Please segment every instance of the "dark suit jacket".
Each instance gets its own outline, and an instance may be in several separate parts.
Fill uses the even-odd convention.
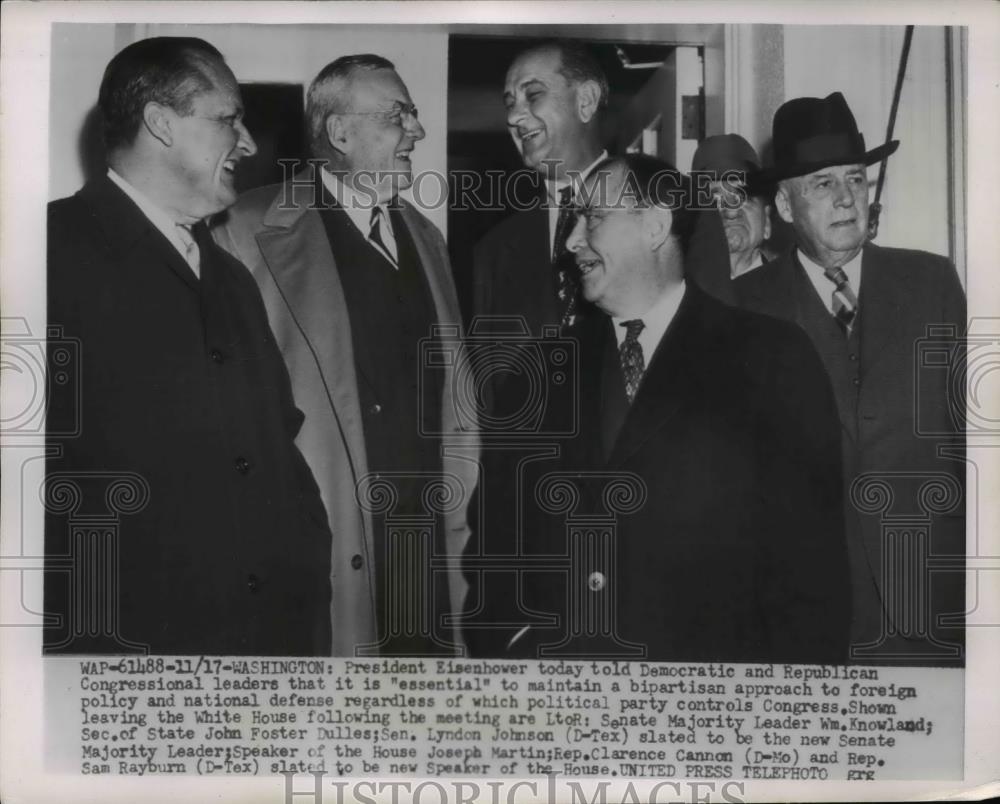
[[[586,528],[602,528],[600,515],[613,513],[605,490],[610,478],[631,478],[643,488],[639,510],[617,514],[611,548],[575,559],[566,573],[528,573],[527,607],[559,613],[563,626],[552,634],[536,628],[519,651],[559,641],[583,610],[613,612],[617,639],[641,648],[636,656],[658,661],[842,662],[846,656],[849,615],[846,550],[842,533],[838,434],[834,400],[820,362],[806,339],[791,326],[722,305],[689,282],[680,308],[651,359],[633,404],[627,407],[616,438],[606,437],[622,382],[610,320],[591,318],[578,331],[581,357],[580,430],[555,466],[576,489],[580,500],[568,515]],[[566,515],[551,517],[540,511],[534,529],[545,538],[540,551],[549,557],[567,555]],[[608,640],[590,636],[573,640],[564,648],[583,656],[606,655]],[[527,473],[526,483],[535,485],[555,468],[551,464]]]
[[[509,337],[518,331],[507,322],[499,323],[497,317],[520,319],[525,334],[539,339],[545,332],[558,333],[560,321],[556,295],[556,277],[550,258],[548,211],[540,202],[537,208],[516,212],[488,232],[475,247],[473,266],[474,335],[500,337],[507,353],[483,362],[492,369],[480,383],[487,416],[495,420],[514,419],[535,392],[530,374],[502,369],[511,349],[521,348]],[[501,562],[520,553],[522,542],[530,544],[534,535],[510,524],[511,503],[518,467],[540,448],[557,447],[559,441],[525,431],[522,450],[512,449],[509,443],[502,448],[484,448],[483,471],[476,502],[469,510],[479,513],[479,523],[467,547],[467,566],[474,557],[486,556]],[[513,570],[493,572],[488,590],[479,590],[483,579],[478,572],[466,572],[469,588],[468,609],[473,611],[464,632],[467,644],[475,655],[502,655],[513,624],[524,621],[525,613],[517,603]],[[731,292],[728,249],[721,219],[716,209],[700,211],[685,261],[686,275],[715,297],[728,302]],[[601,315],[591,304],[579,303],[578,320]],[[511,431],[509,442],[523,435]],[[571,330],[565,336],[576,337]]]
[[[78,436],[48,440],[61,454],[48,462],[49,506],[46,528],[46,612],[63,618],[45,633],[49,651],[110,652],[138,644],[155,653],[312,655],[329,653],[329,530],[314,481],[293,441],[303,417],[293,405],[288,375],[270,330],[259,293],[247,270],[212,242],[202,224],[195,228],[201,251],[201,280],[167,240],[111,180],[102,178],[49,207],[48,322],[80,344],[79,397],[69,385],[54,388],[49,410],[49,433],[65,432],[78,414],[81,425]],[[117,564],[117,591],[111,623],[83,624],[71,596],[114,580],[84,575],[82,544],[97,534],[79,535],[75,531],[96,515],[118,552],[107,557]],[[126,476],[115,493],[105,492],[114,476]],[[110,616],[104,608],[83,616]]]
[[[954,336],[964,335],[967,305],[954,268],[947,259],[924,252],[879,247],[868,243],[864,248],[859,296],[858,347],[846,349],[843,337],[830,336],[829,317],[811,313],[821,303],[806,274],[790,254],[734,280],[740,306],[799,324],[812,340],[834,385],[842,434],[847,533],[852,556],[855,622],[851,633],[854,644],[877,642],[885,629],[907,632],[914,640],[867,651],[868,659],[899,664],[944,664],[961,662],[954,649],[931,643],[962,644],[960,616],[948,627],[937,619],[944,614],[958,615],[964,608],[963,573],[935,570],[930,579],[930,611],[914,611],[901,623],[898,610],[885,619],[882,600],[908,586],[924,605],[928,592],[915,592],[916,578],[901,575],[882,557],[892,538],[883,528],[883,515],[910,517],[910,527],[927,527],[931,533],[928,549],[939,558],[964,555],[963,442],[955,415],[961,401],[948,385],[965,360]],[[921,363],[922,350],[935,344],[951,350],[943,364]],[[944,474],[943,497],[935,503],[919,489],[922,485]],[[872,485],[856,487],[854,503],[850,491],[856,480],[874,479],[877,474],[892,491],[886,498]],[[953,326],[953,336],[927,339],[930,325]],[[949,456],[938,457],[938,447],[948,448]],[[929,629],[929,641],[916,631]]]

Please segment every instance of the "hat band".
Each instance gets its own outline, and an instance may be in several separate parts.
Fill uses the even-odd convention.
[[[813,136],[799,141],[795,145],[795,158],[797,162],[806,163],[822,162],[831,159],[848,158],[863,161],[865,157],[864,137],[860,134],[838,133]]]

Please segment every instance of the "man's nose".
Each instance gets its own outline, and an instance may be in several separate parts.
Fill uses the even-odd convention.
[[[525,114],[525,107],[523,102],[519,101],[514,103],[507,108],[507,113],[506,117],[508,127],[516,127],[523,118]]]
[[[578,214],[572,229],[567,239],[566,244],[567,250],[574,253],[578,251],[586,245],[585,226],[585,218],[583,214]]]
[[[849,207],[853,205],[855,201],[853,190],[847,181],[841,180],[835,180],[834,185],[834,204],[838,206]]]
[[[243,121],[237,122],[237,131],[240,137],[236,146],[248,156],[253,156],[257,151],[257,145]]]
[[[419,141],[425,138],[426,134],[425,130],[419,120],[415,116],[411,116],[408,121],[407,132],[408,136],[414,141]]]

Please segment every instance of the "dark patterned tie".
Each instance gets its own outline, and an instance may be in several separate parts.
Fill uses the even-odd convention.
[[[569,236],[575,225],[577,217],[573,204],[572,186],[568,185],[560,190],[559,213],[555,228],[552,257],[552,263],[556,273],[558,307],[561,327],[571,326],[575,319],[575,315],[578,286],[573,264],[573,256],[566,247]]]
[[[368,239],[377,249],[393,266],[398,268],[398,263],[387,247],[381,235],[381,224],[383,209],[379,206],[375,206],[372,210],[370,221],[370,228]]]
[[[637,340],[645,325],[641,318],[623,322],[619,325],[626,328],[626,337],[619,349],[619,353],[628,401],[632,403],[636,394],[645,369],[644,357],[641,345]]]
[[[835,286],[832,296],[833,311],[835,319],[846,335],[850,335],[851,329],[858,310],[858,301],[845,272],[839,267],[824,268],[824,274]]]

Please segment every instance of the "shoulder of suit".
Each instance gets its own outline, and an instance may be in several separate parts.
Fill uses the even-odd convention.
[[[225,223],[231,221],[260,221],[279,196],[290,186],[285,183],[278,183],[255,188],[244,192],[233,205],[218,217],[219,223]]]
[[[47,206],[47,232],[49,237],[50,245],[59,242],[54,236],[57,232],[60,238],[67,234],[67,230],[79,225],[80,221],[84,220],[89,214],[85,204],[79,196],[75,195],[49,202]]]
[[[546,212],[538,207],[530,209],[515,211],[488,230],[477,243],[477,248],[487,247],[492,248],[504,243],[511,242],[516,238],[520,236],[525,227],[529,226],[533,217]]]
[[[47,206],[47,239],[49,254],[76,253],[78,259],[83,259],[81,248],[90,253],[94,248],[101,249],[108,245],[106,238],[106,222],[82,189],[73,195],[50,202]]]
[[[411,202],[402,198],[398,199],[403,216],[409,224],[419,227],[427,232],[432,233],[443,241],[443,235],[440,230],[424,213],[421,209]]]
[[[879,246],[869,242],[864,248],[864,263],[872,263],[892,266],[909,271],[919,271],[924,270],[933,271],[947,268],[954,270],[952,262],[944,256],[921,250]]]
[[[797,325],[786,320],[751,309],[730,305],[702,292],[702,316],[708,325],[720,333],[741,342],[765,344],[770,348],[783,349],[786,344],[794,344],[806,337]],[[755,270],[760,271],[768,266],[764,266]]]

